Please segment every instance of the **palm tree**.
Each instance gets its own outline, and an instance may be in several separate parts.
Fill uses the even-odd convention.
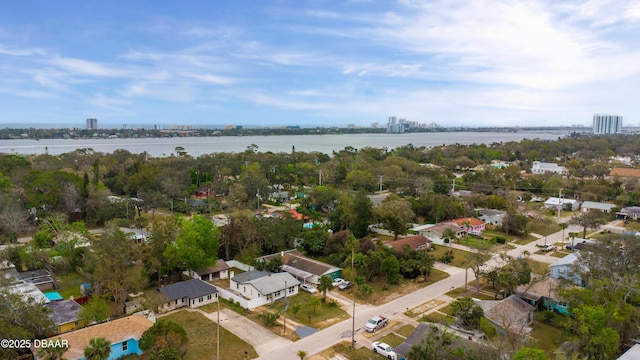
[[[470,227],[471,229],[470,219],[466,221],[465,221],[462,223],[465,227],[465,239],[467,246],[468,244],[468,238]]]
[[[331,289],[333,286],[333,281],[331,277],[326,275],[322,275],[319,280],[318,289],[323,292],[323,298],[326,299],[327,293],[327,291]]]
[[[456,236],[456,232],[452,229],[448,228],[443,231],[442,236],[441,238],[448,241],[451,249],[451,244],[454,238],[455,240]]]
[[[304,360],[305,356],[306,357],[307,354],[308,353],[303,350],[299,350],[296,355],[300,357],[300,360]]]
[[[562,231],[562,245],[564,245],[565,235],[565,229],[567,229],[569,225],[566,223],[560,223],[559,226],[561,227]]]
[[[89,345],[85,347],[84,351],[84,355],[87,360],[107,360],[111,352],[111,343],[103,337],[98,338],[94,338],[90,339]]]
[[[51,346],[53,347],[48,347],[40,349],[38,352],[38,358],[42,359],[43,360],[61,360],[63,359],[63,355],[68,349],[68,347],[63,346],[59,347],[55,347]]]

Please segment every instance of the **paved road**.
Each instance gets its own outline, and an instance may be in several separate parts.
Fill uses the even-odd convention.
[[[369,341],[360,335],[362,325],[371,317],[377,315],[389,316],[392,320],[406,311],[434,299],[441,297],[453,288],[464,286],[465,278],[465,270],[442,264],[438,264],[437,268],[439,267],[450,274],[450,277],[385,304],[375,307],[357,304],[355,313],[356,342],[363,344]],[[352,325],[352,319],[348,319],[284,347],[274,348],[266,353],[261,353],[259,359],[266,360],[296,360],[300,358],[296,356],[297,350],[304,350],[310,355],[315,354],[342,341],[350,341]],[[509,250],[507,254],[514,257],[520,256],[525,249],[537,260],[549,263],[555,262],[559,259],[550,255],[538,255],[533,253],[539,250],[536,245],[553,244],[557,242],[562,242],[562,231],[546,236],[540,236],[538,240],[525,245],[516,245],[515,249]],[[499,265],[498,254],[486,263],[488,269]],[[565,232],[565,236],[570,232],[581,231],[580,227],[570,226]],[[469,271],[467,280],[471,281],[475,279],[473,272]],[[352,315],[351,308],[346,308],[347,312]]]

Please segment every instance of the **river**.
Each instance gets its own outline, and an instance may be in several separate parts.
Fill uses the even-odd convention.
[[[171,156],[177,147],[183,147],[188,154],[195,156],[219,152],[232,152],[236,153],[244,151],[253,144],[258,145],[257,152],[291,152],[295,146],[295,151],[310,152],[318,152],[329,154],[349,146],[358,149],[369,147],[392,149],[409,144],[419,147],[428,147],[456,144],[488,144],[514,141],[518,142],[524,139],[556,140],[569,134],[569,131],[521,131],[516,133],[493,132],[450,132],[385,134],[302,135],[252,136],[188,137],[101,139],[48,139],[34,140],[26,139],[0,140],[0,153],[8,153],[28,155],[48,153],[54,155],[71,152],[83,148],[90,148],[97,152],[110,153],[118,149],[124,149],[134,153],[142,153],[146,151],[150,156],[159,157]]]

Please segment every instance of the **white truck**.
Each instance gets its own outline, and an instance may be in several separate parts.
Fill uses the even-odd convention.
[[[386,318],[382,316],[376,316],[372,318],[365,324],[364,329],[368,332],[374,332],[388,325],[388,318]]]

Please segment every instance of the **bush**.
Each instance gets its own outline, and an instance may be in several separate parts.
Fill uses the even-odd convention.
[[[499,236],[495,236],[491,239],[497,243],[501,244],[505,244],[507,241],[507,240],[504,236],[500,236],[498,235]]]
[[[271,313],[266,311],[259,315],[259,316],[263,321],[266,327],[274,327],[276,324],[278,318],[280,317],[278,313]]]

